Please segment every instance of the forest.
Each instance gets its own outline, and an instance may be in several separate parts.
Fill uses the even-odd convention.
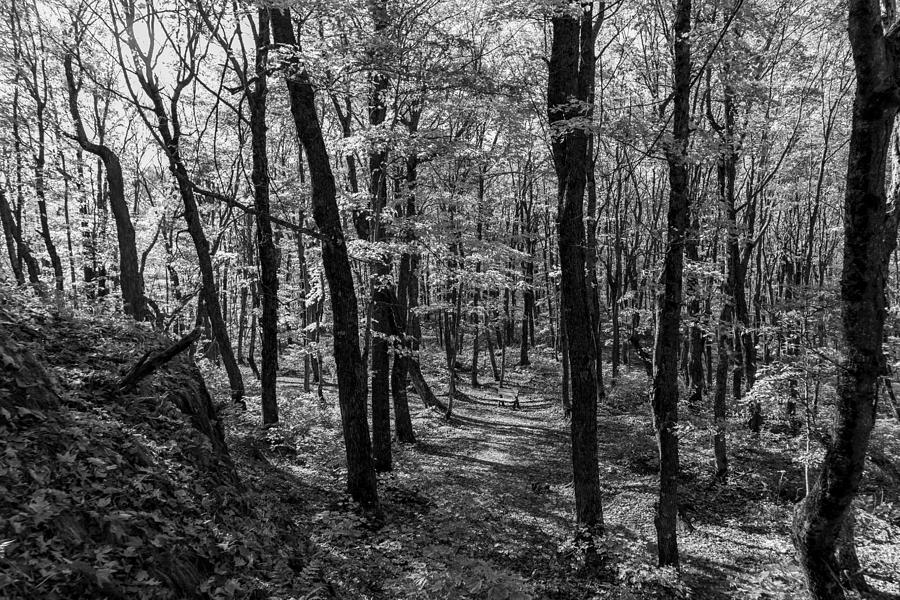
[[[900,17],[894,0],[229,0],[0,0],[0,579],[0,599],[686,599],[900,599],[900,407],[892,375],[900,366],[900,125]]]

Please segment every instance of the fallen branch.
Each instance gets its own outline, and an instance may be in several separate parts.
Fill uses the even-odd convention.
[[[138,383],[185,350],[201,336],[200,328],[196,328],[165,349],[157,352],[149,351],[142,356],[138,361],[117,383],[117,388],[120,393],[124,393],[133,389]]]

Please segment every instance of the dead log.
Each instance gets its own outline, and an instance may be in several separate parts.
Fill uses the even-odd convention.
[[[137,362],[117,383],[117,390],[121,393],[126,393],[134,389],[137,384],[185,350],[201,336],[200,328],[196,328],[165,349],[157,352],[147,351]]]

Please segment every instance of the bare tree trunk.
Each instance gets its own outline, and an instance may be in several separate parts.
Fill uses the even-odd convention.
[[[262,306],[261,323],[261,392],[262,420],[264,425],[276,424],[279,419],[277,399],[278,333],[278,251],[275,245],[270,214],[270,182],[268,168],[266,110],[268,55],[270,32],[269,15],[267,9],[259,9],[256,42],[255,74],[252,91],[248,93],[248,104],[250,115],[250,127],[252,142],[252,170],[251,179],[253,184],[256,227],[257,254],[260,266],[259,288]]]
[[[898,212],[898,195],[894,194],[888,211],[885,187],[885,168],[892,131],[900,103],[900,80],[895,66],[900,58],[897,27],[891,27],[887,35],[883,34],[881,6],[877,0],[851,0],[849,7],[849,34],[856,69],[857,83],[852,120],[844,204],[844,244],[841,283],[841,309],[846,358],[838,373],[838,392],[832,433],[818,478],[794,515],[793,538],[811,597],[817,600],[840,600],[845,598],[843,583],[860,584],[861,577],[847,578],[859,565],[846,563],[851,556],[843,547],[850,542],[841,533],[849,524],[851,505],[860,485],[871,431],[874,424],[878,378],[886,370],[882,347],[885,317],[885,284],[889,257],[896,244]]]
[[[17,248],[17,241],[15,237],[15,224],[13,219],[12,212],[6,197],[4,189],[0,188],[0,224],[2,224],[4,236],[11,267],[18,285],[23,286],[25,283],[25,277]]]
[[[116,225],[119,255],[120,281],[125,312],[138,320],[146,320],[151,318],[144,294],[144,283],[139,266],[134,229],[125,195],[124,179],[121,164],[117,154],[106,145],[91,142],[88,138],[81,117],[78,102],[79,87],[73,69],[73,53],[68,50],[64,57],[64,67],[67,81],[69,110],[75,127],[75,137],[82,149],[98,157],[104,164],[110,205]]]
[[[372,308],[375,321],[375,335],[372,342],[372,374],[371,391],[372,413],[372,439],[374,468],[378,473],[392,470],[390,418],[390,383],[389,338],[395,332],[392,326],[391,277],[390,255],[382,253],[373,265]],[[382,214],[387,202],[387,149],[381,146],[369,150],[370,206],[373,220],[369,227],[371,240],[376,243],[383,241],[387,238],[385,228],[381,222]],[[368,111],[370,127],[377,128],[384,124],[387,112],[384,96],[388,90],[390,82],[385,71],[374,70],[371,74],[371,86]],[[385,60],[381,46],[389,22],[386,3],[382,0],[373,0],[367,4],[374,26],[373,48],[370,52],[373,64],[381,64]]]
[[[366,407],[367,388],[365,370],[359,348],[358,310],[350,263],[337,205],[335,183],[315,106],[314,90],[307,74],[298,64],[298,58],[294,54],[284,66],[292,113],[299,138],[306,153],[312,190],[313,215],[322,237],[323,266],[330,290],[334,338],[334,351],[338,380],[338,390],[348,467],[348,488],[352,497],[365,507],[378,510],[377,484],[372,457]],[[295,53],[298,48],[289,11],[272,8],[270,12],[274,42]]]
[[[552,129],[552,150],[558,182],[558,212],[557,221],[560,263],[562,268],[562,312],[566,335],[571,373],[572,399],[571,435],[577,522],[582,525],[602,528],[603,523],[597,455],[597,360],[594,327],[584,327],[584,317],[590,314],[589,284],[586,278],[584,217],[583,204],[588,164],[588,133],[584,128],[567,128],[560,132],[560,122],[584,116],[583,104],[589,100],[593,83],[590,75],[594,58],[591,3],[585,4],[580,20],[568,14],[554,16],[552,20],[553,32],[548,85],[548,116]]]
[[[691,29],[691,0],[677,0],[673,32],[674,56],[673,127],[673,143],[667,150],[670,188],[667,219],[667,239],[660,294],[657,299],[657,324],[653,357],[653,388],[652,399],[654,424],[657,434],[660,462],[660,495],[655,518],[660,566],[678,566],[679,558],[676,531],[679,458],[676,428],[678,417],[678,357],[680,346],[680,324],[685,240],[689,225],[689,183],[687,165],[687,153],[689,133],[691,62],[689,34]]]

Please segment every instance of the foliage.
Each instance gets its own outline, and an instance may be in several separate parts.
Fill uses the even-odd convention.
[[[118,370],[116,356],[135,356],[145,344],[158,346],[160,339],[132,326],[100,326],[58,317],[33,304],[18,304],[3,290],[5,349],[17,363],[36,365],[58,377],[61,407],[40,411],[26,408],[24,394],[7,386],[11,380],[4,374],[0,426],[3,448],[0,458],[0,495],[3,515],[0,593],[6,598],[85,598],[108,597],[149,598],[245,598],[300,584],[306,549],[302,537],[286,518],[253,501],[256,493],[237,484],[223,468],[211,444],[164,396],[165,388],[143,389],[140,395],[118,396],[103,384]]]

